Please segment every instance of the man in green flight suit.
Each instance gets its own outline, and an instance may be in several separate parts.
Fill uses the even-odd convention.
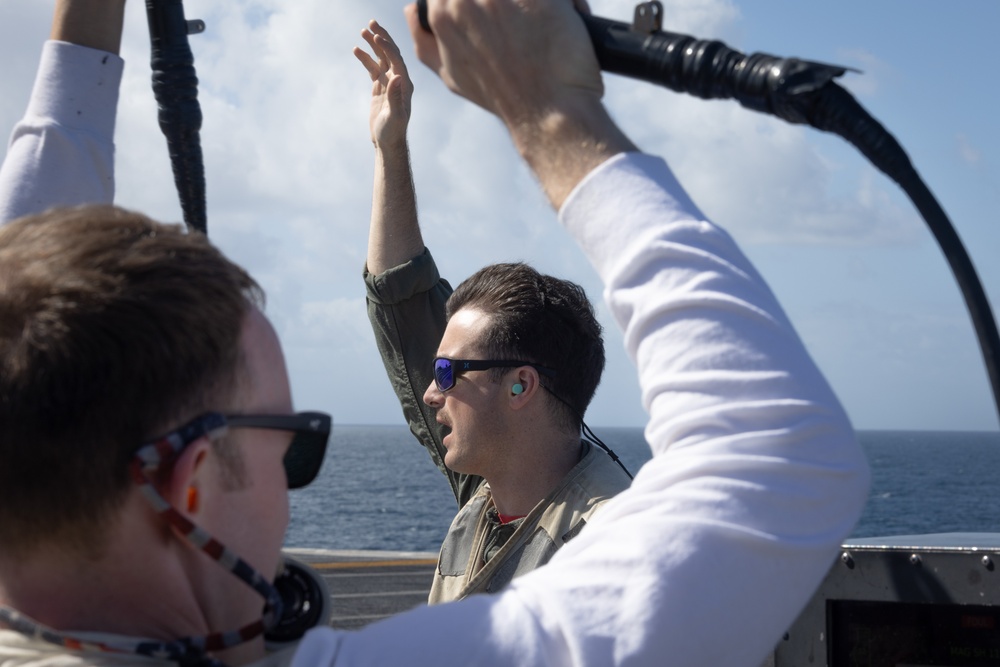
[[[573,283],[543,275],[523,264],[497,264],[481,269],[452,292],[424,245],[418,222],[406,140],[412,85],[398,49],[387,32],[374,21],[361,33],[376,57],[354,49],[373,81],[370,127],[376,154],[373,202],[365,278],[369,316],[386,370],[411,430],[448,479],[460,508],[443,542],[429,599],[430,604],[460,599],[474,593],[498,591],[511,580],[546,563],[559,548],[578,533],[601,506],[631,483],[628,475],[608,454],[580,438],[583,415],[599,383],[605,359],[601,327],[583,290]]]

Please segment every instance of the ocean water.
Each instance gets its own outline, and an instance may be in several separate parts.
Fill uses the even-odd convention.
[[[291,493],[291,519],[285,546],[334,549],[366,549],[416,551],[437,551],[457,507],[446,482],[405,426],[335,426],[323,470],[312,486]],[[859,537],[946,532],[1000,532],[1000,432],[859,431],[859,437],[872,467],[873,483],[868,505],[853,535]],[[601,428],[596,431],[634,473],[650,457],[640,428]]]

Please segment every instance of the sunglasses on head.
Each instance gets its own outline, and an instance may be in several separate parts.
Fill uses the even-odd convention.
[[[536,369],[540,374],[552,377],[556,375],[555,371],[530,362],[511,360],[460,360],[443,357],[437,357],[434,361],[434,377],[437,388],[442,392],[446,392],[454,387],[458,377],[464,372],[471,371],[488,370],[494,368],[529,366]]]
[[[303,412],[291,415],[263,414],[223,415],[216,413],[206,413],[152,443],[143,446],[135,453],[146,469],[156,469],[161,462],[176,455],[192,442],[205,435],[213,436],[220,435],[227,428],[253,428],[286,431],[294,434],[292,441],[283,458],[283,464],[289,490],[306,486],[314,480],[321,468],[332,426],[332,418],[329,414],[318,412]]]

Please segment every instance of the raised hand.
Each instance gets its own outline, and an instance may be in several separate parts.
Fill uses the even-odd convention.
[[[398,47],[389,34],[377,21],[373,20],[360,33],[372,50],[374,58],[361,48],[355,47],[353,53],[368,71],[373,83],[370,116],[370,128],[372,141],[378,146],[397,146],[405,142],[407,125],[410,117],[413,86]]]
[[[604,92],[598,64],[578,10],[586,10],[586,3],[569,0],[428,0],[428,16],[434,35],[423,30],[418,23],[416,5],[407,5],[405,12],[419,59],[438,74],[450,89],[498,116],[509,126],[539,120],[552,110],[579,104],[582,98],[589,98],[589,104],[598,101]]]

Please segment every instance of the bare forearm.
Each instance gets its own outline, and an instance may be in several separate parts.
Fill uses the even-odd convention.
[[[417,217],[415,197],[407,147],[404,142],[401,146],[390,150],[376,146],[376,153],[372,209],[367,258],[368,271],[376,275],[406,262],[422,253],[424,248]]]
[[[614,123],[597,97],[590,100],[569,104],[563,109],[551,109],[542,118],[535,117],[523,120],[503,118],[517,149],[533,171],[554,208],[558,210],[575,186],[590,172],[608,159],[620,153],[639,150]]]
[[[125,0],[57,0],[50,35],[51,39],[63,41],[118,54],[120,49],[124,16]]]

